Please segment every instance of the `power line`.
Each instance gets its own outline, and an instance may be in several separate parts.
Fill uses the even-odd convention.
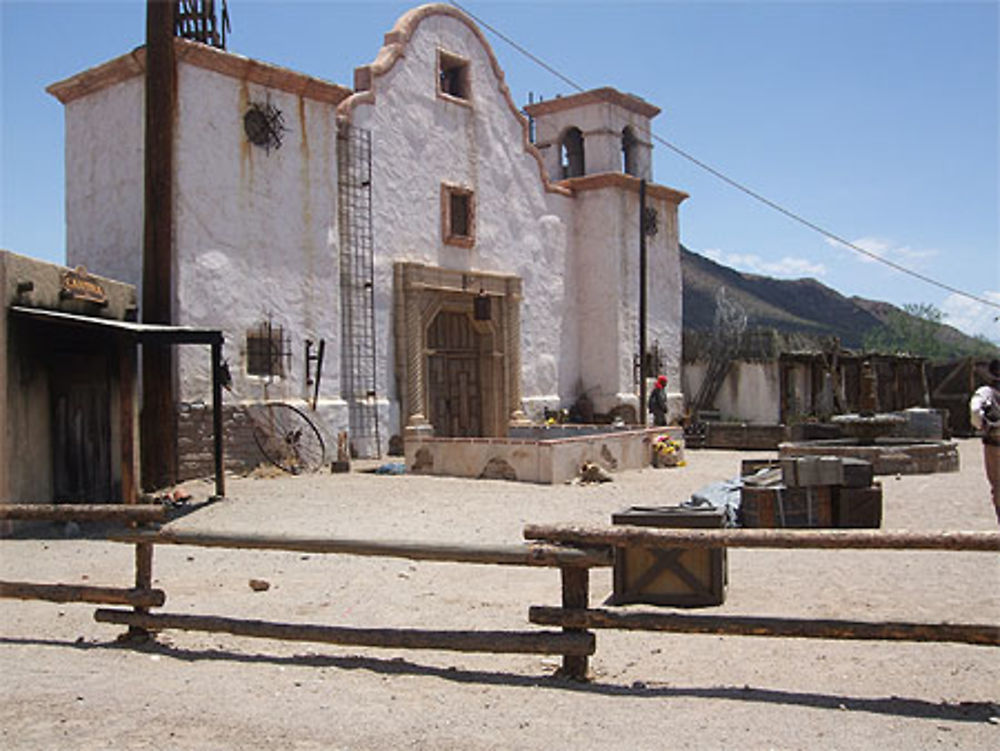
[[[919,280],[987,306],[1000,309],[1000,304],[967,292],[908,268],[861,247],[832,232],[771,200],[740,182],[734,179],[651,131],[652,138],[682,158],[690,162],[736,189],[794,221],[856,252]],[[486,29],[520,53],[580,93],[584,92],[585,88],[464,7],[458,2],[451,0],[451,4],[473,19],[477,24]]]

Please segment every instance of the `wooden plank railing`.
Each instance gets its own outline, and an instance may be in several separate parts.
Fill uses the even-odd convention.
[[[801,549],[806,548],[878,550],[934,550],[1000,552],[1000,532],[982,531],[950,531],[928,532],[833,529],[698,529],[656,528],[620,525],[605,527],[527,525],[524,530],[525,539],[580,546],[620,546],[710,548],[724,547]]]
[[[184,545],[236,549],[279,550],[320,554],[343,554],[372,557],[393,557],[413,560],[500,565],[547,567],[607,567],[612,565],[612,551],[606,544],[593,549],[536,543],[508,545],[339,538],[322,536],[161,529],[157,530],[125,530],[112,533],[107,538],[116,542]]]
[[[0,504],[0,520],[41,521],[75,521],[79,522],[110,521],[129,523],[165,522],[168,517],[167,508],[159,504]]]

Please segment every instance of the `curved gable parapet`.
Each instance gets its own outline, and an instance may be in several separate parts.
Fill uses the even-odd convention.
[[[464,24],[473,34],[483,49],[493,71],[497,90],[503,97],[511,113],[521,125],[523,146],[526,153],[535,160],[544,189],[548,192],[571,196],[572,192],[565,187],[554,183],[548,179],[541,154],[530,139],[529,122],[516,105],[507,86],[504,73],[489,43],[478,26],[463,12],[452,6],[438,3],[419,6],[407,12],[398,19],[392,30],[385,34],[384,43],[374,61],[355,70],[355,92],[337,106],[338,119],[350,123],[355,108],[361,105],[374,105],[376,101],[377,80],[390,72],[400,58],[405,56],[406,49],[418,27],[425,20],[434,16],[449,16]]]

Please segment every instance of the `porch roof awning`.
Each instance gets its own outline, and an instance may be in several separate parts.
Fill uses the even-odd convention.
[[[143,344],[223,344],[223,335],[221,330],[213,329],[122,321],[51,310],[14,305],[9,308],[10,312],[18,316],[42,322],[107,331],[121,334]]]

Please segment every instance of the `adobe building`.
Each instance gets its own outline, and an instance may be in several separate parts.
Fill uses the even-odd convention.
[[[0,250],[0,353],[0,425],[0,503],[135,503],[138,496],[139,459],[137,377],[138,347],[172,347],[183,344],[209,345],[195,350],[210,368],[223,351],[221,331],[138,324],[136,286],[89,273],[83,266],[72,269]],[[222,495],[221,448],[214,439],[218,425],[210,427],[209,467],[216,467],[216,492]],[[217,374],[207,399],[220,402],[221,384]],[[10,522],[0,522],[0,535],[12,530]]]
[[[350,88],[184,39],[175,39],[177,101],[173,168],[172,324],[223,329],[233,382],[225,418],[246,405],[270,399],[311,406],[328,438],[346,430],[357,455],[381,455],[393,435],[505,436],[510,425],[541,420],[546,410],[568,408],[585,394],[596,412],[645,417],[638,402],[640,186],[646,184],[648,268],[647,357],[669,378],[671,411],[681,412],[681,277],[678,250],[678,207],[687,195],[652,182],[650,123],[660,110],[633,95],[606,88],[533,104],[519,111],[488,41],[469,17],[449,5],[415,7],[399,19],[372,63],[358,68]],[[144,48],[59,82],[47,89],[65,105],[67,261],[139,286],[142,281]],[[211,362],[183,351],[175,363],[180,444],[197,446],[211,382]],[[204,472],[181,451],[181,477]]]
[[[0,349],[4,354],[0,377],[0,424],[0,497],[4,502],[43,503],[88,500],[106,502],[122,500],[124,483],[134,476],[133,406],[134,379],[133,352],[100,323],[112,324],[132,318],[137,310],[134,286],[0,250],[0,289],[4,297],[0,318]],[[72,318],[92,319],[96,325],[83,329],[59,325],[58,320]]]

